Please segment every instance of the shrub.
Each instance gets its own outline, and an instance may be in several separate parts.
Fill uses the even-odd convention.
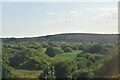
[[[51,61],[50,57],[45,54],[41,54],[43,53],[39,54],[39,56],[36,56],[32,57],[26,61],[20,64],[20,68],[22,69],[31,70],[41,70],[48,66],[51,62]]]
[[[43,70],[42,74],[40,74],[39,78],[40,80],[44,78],[47,78],[45,79],[49,78],[49,80],[54,80],[56,78],[54,68],[54,66],[50,65],[48,66]]]
[[[93,45],[93,46],[89,48],[88,52],[91,53],[100,53],[104,48],[104,46],[99,44],[95,44],[97,45]]]
[[[66,47],[72,47],[69,45],[62,45],[61,47],[63,51]]]
[[[49,47],[48,43],[44,42],[42,42],[41,45],[43,48],[48,48]]]
[[[80,70],[75,72],[73,75],[74,77],[79,78],[93,78],[95,75],[92,71],[88,70],[90,71],[83,69],[85,70]]]
[[[74,50],[78,50],[78,47],[76,46],[70,47]]]
[[[65,49],[64,47],[64,52],[72,52],[73,51],[71,47],[66,47]]]
[[[58,54],[61,54],[62,52],[62,50],[58,48],[52,47],[48,47],[50,48],[47,48],[46,52],[45,52],[48,56],[53,57]]]
[[[87,43],[83,43],[79,45],[78,48],[78,49],[84,51],[82,52],[86,52],[91,46],[91,45]]]
[[[40,76],[40,78],[54,78],[52,80],[55,78],[72,78],[72,74],[76,69],[77,71],[77,66],[74,64],[75,63],[68,60],[60,60],[58,61],[57,61],[51,65],[47,66],[43,71],[43,72]]]

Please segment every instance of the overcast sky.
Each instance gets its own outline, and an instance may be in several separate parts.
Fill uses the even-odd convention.
[[[2,37],[21,37],[40,36],[49,34],[68,33],[74,32],[79,33],[117,33],[118,31],[118,8],[118,3],[116,2],[6,2],[2,3],[2,18],[3,22]]]
[[[7,2],[118,2],[120,0],[2,0],[0,1]]]

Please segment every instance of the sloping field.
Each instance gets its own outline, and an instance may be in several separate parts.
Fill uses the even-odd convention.
[[[68,52],[61,54],[56,55],[54,58],[55,59],[71,59],[71,60],[75,58],[77,55],[78,54],[82,52],[81,50],[75,50],[77,51]]]
[[[15,78],[36,78],[37,79],[40,74],[42,71],[43,70],[14,70],[13,73],[15,76]]]

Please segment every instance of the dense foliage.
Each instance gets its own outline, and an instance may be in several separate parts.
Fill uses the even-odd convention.
[[[53,57],[58,54],[62,54],[62,50],[58,48],[54,47],[48,47],[45,53],[46,53],[48,56]]]
[[[51,41],[41,41],[37,42],[33,41],[34,42],[29,41],[25,41],[15,42],[17,41],[13,39],[11,39],[15,41],[4,43],[3,42],[2,49],[2,57],[3,63],[2,62],[3,70],[3,78],[15,78],[16,76],[17,75],[13,74],[15,70],[41,70],[42,73],[37,77],[42,78],[51,78],[52,80],[58,78],[75,78],[73,79],[80,78],[94,78],[99,76],[97,74],[103,73],[101,72],[104,68],[104,66],[108,64],[108,62],[112,60],[113,58],[113,56],[117,55],[117,49],[118,45],[114,43],[108,42],[110,43],[102,43],[87,41],[74,41],[74,40],[70,42],[68,41],[52,41],[53,38],[54,40],[54,37],[47,36],[45,38],[49,39],[50,37]],[[69,53],[69,56],[65,57],[66,53],[68,55]],[[102,76],[103,77],[106,75]]]

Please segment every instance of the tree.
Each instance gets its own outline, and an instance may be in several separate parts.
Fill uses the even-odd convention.
[[[30,45],[29,48],[32,48],[37,50],[43,47],[39,45]]]
[[[93,45],[93,46],[89,48],[88,52],[91,53],[100,53],[104,48],[104,46],[100,44],[97,44]]]
[[[104,54],[108,54],[112,53],[112,50],[109,48],[105,48],[99,53]]]
[[[72,52],[73,51],[71,47],[65,47],[64,50],[64,52]]]
[[[15,68],[19,68],[21,62],[22,63],[26,61],[31,57],[33,57],[39,54],[38,53],[35,49],[30,49],[26,48],[22,50],[17,52],[14,56],[10,58],[10,62],[11,60],[10,65]]]
[[[62,50],[63,50],[67,47],[71,47],[71,45],[69,44],[63,44],[65,45],[61,45]]]
[[[46,78],[50,80],[54,80],[56,78],[54,68],[55,67],[50,65],[46,67],[43,71],[43,73],[39,76],[40,80],[42,78]]]
[[[22,69],[31,70],[40,70],[44,69],[44,67],[48,66],[50,64],[51,60],[47,55],[43,54],[40,54],[42,55],[32,57],[26,61],[20,64],[20,68]],[[40,56],[40,57],[39,58],[39,56]]]
[[[49,47],[48,43],[44,42],[42,42],[41,45],[43,48],[48,48]]]
[[[78,49],[84,51],[82,52],[86,52],[91,46],[91,44],[89,43],[83,43],[79,45],[78,48]]]
[[[47,78],[51,79],[52,77],[52,80],[56,78],[72,78],[72,74],[76,69],[77,71],[77,67],[76,64],[75,66],[73,62],[66,60],[60,60],[48,66],[44,69],[42,75],[41,73],[40,78]]]
[[[78,50],[78,46],[72,46],[71,48],[74,50]]]
[[[80,69],[84,69],[88,66],[87,65],[90,61],[87,59],[83,57],[76,57],[74,60],[74,64],[75,62],[79,70]]]
[[[90,70],[82,69],[84,70],[79,70],[74,73],[73,76],[73,77],[78,79],[81,78],[94,78],[95,74]]]
[[[91,61],[88,62],[92,61],[93,62],[97,62],[95,61],[99,60],[103,58],[103,56],[99,54],[97,54],[86,53],[82,54],[78,54],[77,57],[78,58],[85,58]]]
[[[7,78],[8,79],[13,77],[13,74],[12,73],[13,69],[10,65],[9,67],[9,57],[6,53],[2,53],[2,78]],[[1,64],[1,59],[0,62]]]
[[[72,74],[77,68],[77,67],[73,62],[66,60],[62,60],[58,62],[57,62],[54,64],[55,68],[55,74],[56,78],[72,78]]]
[[[6,78],[8,79],[13,77],[12,70],[13,72],[13,68],[7,64],[5,63],[3,63],[2,66],[2,77],[3,79]]]
[[[61,54],[62,52],[62,50],[58,48],[54,47],[51,47],[47,48],[46,52],[45,52],[48,56],[53,57],[58,54]]]

